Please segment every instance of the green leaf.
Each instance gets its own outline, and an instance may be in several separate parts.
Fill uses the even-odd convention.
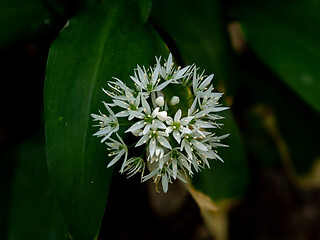
[[[249,45],[261,60],[266,64],[292,89],[303,99],[320,113],[320,97],[319,93],[320,85],[320,70],[319,66],[320,58],[320,35],[318,30],[320,25],[320,2],[316,1],[277,1],[242,1],[235,5],[235,9],[245,34],[246,39]]]
[[[90,12],[71,19],[67,27],[62,30],[59,36],[51,45],[48,61],[45,86],[45,109],[46,131],[47,157],[50,179],[71,237],[75,240],[82,239],[96,239],[107,200],[112,171],[106,167],[110,160],[107,156],[106,148],[97,138],[92,136],[97,129],[92,127],[93,123],[90,114],[104,108],[101,101],[107,101],[106,96],[102,91],[102,87],[107,89],[107,84],[113,76],[126,81],[131,81],[129,77],[137,65],[149,65],[155,62],[155,57],[163,54],[167,55],[165,46],[158,36],[150,26],[144,25],[139,14],[136,15],[134,2],[120,1],[109,1]]]
[[[18,148],[17,155],[16,170],[13,187],[9,227],[9,235],[8,239],[15,240],[56,240],[67,239],[68,237],[64,223],[55,198],[50,189],[45,154],[45,147],[44,136],[39,135],[30,139],[24,143]]]
[[[0,50],[16,41],[21,40],[29,40],[42,33],[45,32],[46,26],[49,25],[52,19],[52,15],[51,14],[44,5],[42,1],[38,0],[15,0],[11,1],[1,1],[0,6],[0,27],[2,32],[0,40]]]
[[[172,38],[174,44],[172,44],[173,51],[178,50],[183,60],[189,64],[196,63],[196,65],[202,69],[206,69],[206,74],[215,73],[215,77],[221,85],[225,85],[229,93],[233,93],[236,89],[236,83],[235,83],[237,67],[228,41],[226,29],[222,20],[222,10],[218,1],[214,1],[202,0],[195,3],[191,1],[186,2],[181,0],[173,1],[166,0],[164,1],[154,1],[152,15],[152,19],[155,24]],[[226,163],[212,162],[211,165],[212,169],[208,170],[204,170],[194,176],[193,181],[196,187],[215,200],[237,197],[243,195],[248,182],[248,171],[245,152],[235,121],[230,111],[223,114],[226,118],[221,121],[224,125],[220,135],[231,133],[225,142],[230,145],[230,148],[220,150],[219,154],[223,157]],[[167,15],[163,18],[163,12]]]
[[[246,160],[246,156],[241,137],[230,111],[221,114],[226,118],[222,121],[224,125],[221,130],[216,131],[218,136],[228,132],[232,134],[221,142],[230,146],[229,147],[217,149],[218,153],[223,159],[224,163],[218,161],[210,163],[211,169],[205,169],[200,172],[195,174],[192,180],[195,187],[212,198],[213,200],[217,201],[225,199],[229,199],[243,196],[246,190],[248,183],[248,168]]]

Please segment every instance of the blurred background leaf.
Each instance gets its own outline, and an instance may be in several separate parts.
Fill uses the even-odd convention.
[[[262,1],[249,0],[247,1],[236,1],[233,8],[237,18],[239,19],[244,32],[247,43],[262,61],[269,67],[292,89],[313,108],[320,112],[320,97],[319,93],[320,85],[320,70],[319,66],[320,58],[320,35],[319,31],[320,21],[320,2],[311,0],[305,1],[300,0],[290,1]]]
[[[209,1],[203,0],[196,3],[189,1],[178,1],[173,2],[169,1],[154,1],[153,7],[157,10],[152,12],[151,18],[156,28],[160,30],[170,49],[178,57],[178,61],[188,64],[196,63],[201,69],[205,69],[207,74],[214,73],[216,81],[215,86],[221,91],[226,91],[227,96],[222,97],[231,104],[232,102],[232,94],[236,92],[237,87],[237,83],[235,59],[233,57],[231,46],[229,42],[225,24],[223,20],[221,8],[219,1]],[[220,114],[226,117],[220,122],[224,124],[223,129],[217,133],[221,135],[229,133],[231,134],[224,142],[230,145],[232,152],[228,149],[222,149],[218,152],[225,161],[224,164],[217,162],[211,163],[212,170],[204,170],[194,176],[193,182],[196,187],[215,200],[242,196],[245,192],[248,181],[248,172],[245,152],[238,129],[234,120],[231,111]],[[166,11],[166,18],[161,14]],[[170,8],[166,7],[170,4]]]
[[[48,166],[50,178],[70,234],[73,239],[96,239],[106,204],[112,172],[112,169],[106,169],[106,163],[108,159],[106,149],[100,142],[100,140],[92,136],[95,131],[90,114],[104,108],[101,101],[107,101],[106,96],[101,89],[115,76],[126,82],[137,64],[149,64],[155,61],[154,56],[161,55],[166,52],[165,46],[150,26],[143,27],[143,21],[147,18],[131,10],[145,9],[135,1],[110,1],[87,13],[71,19],[51,46],[48,60],[45,87],[46,132]]]
[[[0,42],[0,50],[2,50],[6,47],[18,41],[27,40],[27,41],[35,38],[45,33],[47,28],[50,24],[53,18],[52,13],[48,10],[43,2],[39,0],[14,0],[10,1],[0,1],[0,27],[2,31]]]
[[[11,205],[10,212],[9,230],[8,239],[17,240],[26,240],[30,239],[35,240],[53,240],[68,239],[68,237],[63,220],[55,198],[51,191],[47,169],[45,154],[45,143],[43,134],[39,134],[29,139],[28,139],[22,144],[18,148],[16,152],[17,157],[16,168],[13,184]]]

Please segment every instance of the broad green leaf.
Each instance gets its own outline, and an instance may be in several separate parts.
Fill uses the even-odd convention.
[[[112,171],[106,167],[110,160],[107,156],[106,148],[97,138],[92,136],[97,129],[92,127],[93,123],[90,114],[104,108],[101,101],[107,101],[106,96],[102,91],[102,87],[107,89],[107,83],[114,76],[125,81],[131,81],[129,77],[137,65],[149,65],[155,62],[155,57],[163,54],[167,55],[165,46],[151,27],[143,23],[141,15],[137,14],[137,6],[135,1],[108,1],[92,11],[72,19],[61,32],[58,38],[53,43],[50,49],[47,67],[45,87],[45,107],[47,158],[50,179],[55,192],[70,235],[75,240],[81,239],[88,240],[97,238],[101,221],[107,200]]]
[[[236,73],[237,67],[234,63],[221,13],[222,10],[218,1],[213,1],[201,0],[196,3],[191,1],[186,2],[181,0],[172,2],[167,1],[153,1],[152,19],[156,26],[169,35],[173,41],[172,48],[181,54],[182,59],[189,64],[195,63],[199,67],[206,70],[207,74],[215,73],[215,77],[221,85],[225,85],[229,93],[233,93],[236,89]],[[227,149],[221,149],[219,153],[225,161],[225,163],[215,162],[211,162],[212,169],[208,170],[204,170],[199,173],[195,174],[193,181],[196,187],[215,200],[242,196],[246,188],[248,180],[248,172],[245,153],[241,138],[232,115],[230,111],[223,114],[226,118],[221,121],[224,125],[221,132],[221,135],[229,133],[232,134],[224,141],[231,146]],[[213,84],[217,87],[217,81]],[[166,12],[165,17],[162,12]]]
[[[69,238],[59,209],[55,198],[50,188],[45,155],[45,145],[44,136],[40,135],[28,140],[19,147],[16,156],[17,154],[16,170],[13,184],[8,239],[15,240],[60,240]]]
[[[46,7],[44,6],[43,1],[37,0],[11,0],[9,1],[1,1],[0,6],[0,27],[2,32],[0,40],[0,50],[9,45],[17,41],[22,40],[29,40],[40,34],[45,32],[46,25],[49,25],[52,20],[52,15]]]
[[[311,0],[305,1],[300,0],[292,1],[277,1],[242,1],[235,5],[235,11],[238,16],[248,44],[261,60],[266,64],[292,89],[303,99],[320,113],[320,97],[319,93],[320,85],[320,70],[319,66],[320,58],[320,45],[319,47],[320,35],[319,31],[320,23],[320,2]]]
[[[240,134],[229,110],[229,112],[220,115],[222,115],[226,118],[222,120],[224,125],[221,130],[217,131],[217,135],[222,135],[228,132],[232,134],[229,137],[221,141],[230,147],[217,149],[218,153],[223,159],[224,163],[218,161],[210,163],[211,168],[202,170],[200,173],[196,173],[193,178],[192,181],[195,187],[211,197],[213,200],[217,201],[225,199],[229,199],[243,196],[248,183],[248,168],[245,159],[246,154],[243,146]]]

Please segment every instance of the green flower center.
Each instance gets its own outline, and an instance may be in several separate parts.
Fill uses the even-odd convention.
[[[146,122],[144,123],[151,124],[153,120],[152,116],[149,115],[145,116],[144,120]]]
[[[174,122],[172,125],[173,130],[178,130],[180,128],[181,124],[178,122]]]

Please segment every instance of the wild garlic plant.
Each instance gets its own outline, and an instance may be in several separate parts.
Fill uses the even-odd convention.
[[[187,183],[188,178],[206,166],[210,169],[209,160],[216,160],[223,161],[216,151],[216,147],[226,147],[220,141],[229,135],[217,136],[213,130],[221,126],[217,121],[223,118],[216,113],[229,108],[222,107],[218,102],[223,93],[215,92],[212,84],[213,74],[206,76],[204,72],[198,73],[199,69],[194,65],[176,68],[172,59],[171,53],[162,66],[161,59],[156,57],[156,65],[149,68],[137,66],[131,79],[131,88],[119,79],[114,77],[112,81],[108,83],[109,90],[102,89],[112,102],[103,102],[107,113],[91,114],[99,129],[94,135],[102,138],[101,142],[107,146],[111,160],[107,166],[112,166],[122,158],[121,173],[127,172],[128,177],[140,173],[142,183],[152,178],[157,185],[161,180],[163,191],[167,192],[169,183],[175,178]],[[168,97],[167,91],[178,86],[190,93],[188,99],[184,96],[180,96],[181,91],[176,91],[174,96]],[[130,146],[125,140],[131,137],[126,134],[132,135],[135,140]],[[189,107],[179,108],[176,106],[185,106],[190,102]],[[145,175],[146,166],[150,173]],[[124,132],[127,136],[122,138]],[[121,131],[123,127],[127,129]]]

